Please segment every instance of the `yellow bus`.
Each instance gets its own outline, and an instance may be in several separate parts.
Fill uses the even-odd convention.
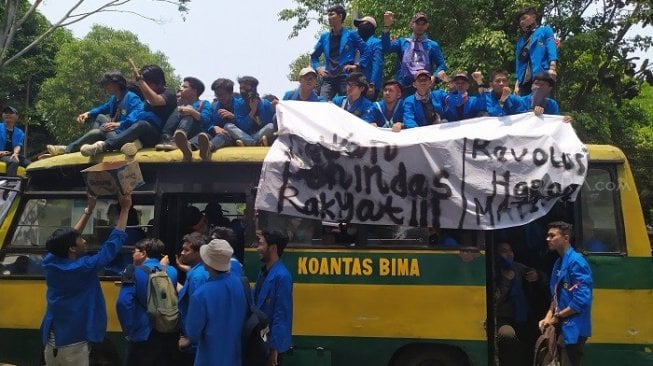
[[[254,281],[261,265],[251,244],[255,241],[256,218],[259,226],[283,227],[292,239],[282,258],[294,278],[293,350],[288,356],[287,365],[448,365],[491,365],[496,363],[495,288],[494,242],[511,240],[517,260],[548,273],[555,258],[545,250],[544,233],[525,226],[491,231],[452,230],[447,233],[456,240],[455,246],[432,241],[434,233],[424,229],[384,226],[335,224],[258,212],[253,207],[266,147],[229,147],[216,151],[209,162],[184,163],[180,152],[140,151],[136,156],[146,183],[133,193],[135,218],[129,223],[133,242],[140,235],[153,235],[165,241],[169,253],[179,253],[180,239],[187,225],[186,208],[191,205],[206,213],[209,222],[216,205],[238,234],[236,255],[243,261],[249,281]],[[637,191],[626,156],[616,147],[588,145],[590,160],[585,183],[576,202],[560,202],[538,222],[540,230],[550,220],[563,218],[575,224],[575,247],[585,255],[594,273],[593,334],[585,349],[584,365],[653,365],[653,261]],[[45,282],[39,263],[47,236],[60,225],[71,225],[85,207],[85,184],[81,170],[98,162],[123,160],[120,154],[108,153],[89,160],[76,152],[31,163],[25,179],[3,179],[1,188],[9,190],[0,203],[0,364],[40,365],[42,350],[38,330],[45,307]],[[94,364],[117,364],[124,345],[115,311],[118,274],[131,257],[129,244],[101,276],[109,318],[107,341],[92,352]],[[102,197],[84,234],[91,249],[101,244],[112,224],[111,206],[116,200]],[[606,244],[601,247],[590,246],[590,237]],[[547,292],[539,294],[541,304],[548,304]]]

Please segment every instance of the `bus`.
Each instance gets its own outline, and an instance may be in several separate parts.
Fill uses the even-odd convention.
[[[133,158],[139,164],[145,183],[133,192],[134,215],[127,228],[144,237],[150,235],[161,238],[170,254],[179,253],[183,233],[189,223],[184,215],[189,206],[195,206],[210,224],[215,208],[238,234],[235,254],[244,263],[245,273],[253,283],[261,266],[254,247],[256,227],[283,227],[291,240],[282,257],[294,280],[293,348],[286,359],[288,365],[383,365],[406,366],[429,365],[494,365],[497,361],[496,330],[496,262],[495,243],[507,240],[513,245],[516,260],[549,274],[555,256],[546,250],[544,239],[546,223],[561,218],[574,224],[575,247],[585,255],[594,274],[593,334],[585,348],[584,365],[651,365],[653,361],[653,259],[639,199],[628,161],[618,147],[588,144],[589,164],[584,184],[575,202],[558,202],[548,214],[533,224],[497,230],[448,230],[446,234],[455,239],[454,245],[432,239],[441,234],[429,229],[325,222],[256,211],[254,204],[267,147],[226,147],[214,153],[209,161],[183,162],[180,151],[160,152],[145,148]],[[37,161],[26,167],[26,178],[3,178],[1,188],[8,191],[0,201],[0,364],[41,365],[42,349],[38,330],[45,310],[45,281],[39,262],[45,253],[44,242],[57,227],[72,225],[86,205],[86,186],[81,170],[96,163],[124,160],[120,153],[106,153],[91,159],[74,153]],[[118,364],[124,345],[115,310],[120,270],[131,260],[132,241],[100,276],[109,318],[107,340],[92,349],[92,364]],[[111,208],[116,198],[102,196],[84,233],[90,251],[99,247],[112,226]],[[548,289],[536,294],[544,312],[549,300]],[[589,246],[590,238],[601,241],[604,246]]]

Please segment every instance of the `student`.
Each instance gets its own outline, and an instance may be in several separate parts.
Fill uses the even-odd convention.
[[[403,118],[404,128],[410,128],[438,124],[442,122],[441,117],[443,113],[442,104],[446,93],[441,90],[432,90],[433,80],[428,70],[422,69],[415,72],[415,80],[413,83],[414,94],[407,97],[404,101],[404,113]]]
[[[132,71],[137,84],[145,99],[144,108],[138,115],[134,124],[121,125],[121,131],[114,136],[110,136],[104,141],[98,141],[93,144],[82,145],[79,152],[84,156],[94,156],[105,151],[119,150],[128,157],[133,157],[142,147],[152,147],[158,142],[162,125],[176,107],[177,103],[175,92],[166,87],[165,73],[158,65],[147,65],[138,70],[130,59]]]
[[[389,128],[394,132],[400,132],[403,126],[404,101],[402,98],[402,88],[399,82],[393,79],[385,82],[382,89],[383,93],[383,99],[373,103],[372,114],[373,112],[373,119],[372,123],[381,128]]]
[[[410,23],[412,33],[411,37],[401,38],[391,41],[390,38],[390,29],[394,23],[394,14],[390,11],[384,12],[384,22],[383,31],[381,39],[384,53],[396,53],[398,57],[398,64],[395,79],[399,81],[402,85],[405,95],[410,95],[414,93],[415,89],[413,84],[417,76],[417,71],[424,69],[428,71],[433,76],[433,84],[435,84],[435,76],[446,83],[450,81],[446,71],[446,63],[438,43],[434,40],[429,39],[426,34],[429,26],[428,18],[425,13],[419,12],[414,15]]]
[[[367,80],[363,74],[359,72],[352,72],[347,78],[346,91],[346,96],[337,96],[331,101],[336,105],[354,115],[369,123],[373,122],[372,110],[373,106],[371,101],[365,97],[368,86]]]
[[[484,99],[476,96],[471,96],[468,94],[469,84],[469,76],[464,72],[460,72],[455,75],[453,79],[453,90],[446,94],[444,101],[444,118],[449,122],[456,121],[476,117],[481,113],[485,111]]]
[[[188,311],[191,316],[186,317],[185,332],[192,343],[197,344],[197,350],[195,365],[238,366],[242,364],[242,332],[248,310],[246,297],[240,277],[230,274],[230,260],[234,251],[226,240],[215,239],[200,248],[200,256],[208,276],[206,283],[199,287],[191,296]]]
[[[486,89],[483,80],[483,75],[479,72],[475,72],[474,77],[476,82],[483,87],[485,91],[478,97],[485,99],[485,112],[490,116],[498,117],[527,112],[526,107],[520,97],[513,94],[508,84],[509,73],[504,70],[497,70],[492,73],[489,88]]]
[[[158,150],[170,151],[178,148],[181,150],[185,160],[190,162],[191,150],[186,140],[195,136],[199,133],[208,130],[211,123],[212,109],[211,104],[207,101],[199,99],[205,88],[203,83],[198,79],[194,77],[185,77],[179,93],[178,106],[169,117],[163,127],[161,138],[161,143],[154,146]],[[178,140],[179,144],[175,144]]]
[[[272,350],[267,364],[281,366],[283,362],[283,355],[290,349],[292,342],[291,338],[293,311],[293,284],[291,275],[280,258],[288,242],[288,237],[279,231],[257,230],[256,234],[258,241],[257,252],[263,265],[257,279],[254,291],[254,304],[268,316],[270,332],[268,336],[268,342]]]
[[[523,33],[516,44],[515,53],[515,67],[517,79],[515,85],[515,94],[522,96],[527,95],[531,93],[531,86],[534,80],[534,76],[544,72],[549,73],[552,78],[556,78],[557,63],[558,57],[554,34],[551,27],[539,25],[539,15],[534,7],[528,7],[521,10],[517,15],[520,27]]]
[[[340,5],[336,5],[327,9],[327,15],[330,31],[322,34],[310,56],[312,68],[316,70],[318,74],[322,79],[322,84],[319,95],[326,100],[330,100],[336,95],[344,96],[346,92],[346,80],[349,73],[368,67],[370,56],[367,45],[357,33],[342,26],[346,17],[346,9]],[[325,65],[320,65],[320,55],[324,55]],[[358,65],[355,61],[357,51],[361,56]]]
[[[260,98],[257,89],[259,81],[250,75],[238,78],[240,92],[243,102],[237,105],[235,111],[235,121],[232,123],[227,123],[224,128],[235,141],[236,145],[241,146],[248,146],[259,145],[268,146],[275,131],[275,126],[273,123],[274,110],[271,103],[268,100]]]
[[[560,114],[557,102],[553,99],[550,96],[555,86],[555,79],[553,79],[549,73],[544,72],[535,76],[531,88],[532,92],[529,94],[522,97],[522,102],[529,111],[533,111],[535,115],[540,116],[543,114],[558,115]]]
[[[282,98],[284,100],[306,101],[313,102],[321,102],[326,100],[317,94],[315,90],[317,83],[317,73],[312,67],[306,67],[299,71],[299,87],[293,90],[287,91]]]
[[[124,131],[129,126],[136,122],[140,113],[143,109],[143,103],[140,97],[127,89],[127,81],[120,71],[113,70],[105,73],[100,81],[101,86],[110,97],[106,102],[84,113],[80,114],[77,118],[78,124],[83,124],[89,120],[93,121],[91,129],[81,137],[66,146],[62,145],[46,145],[48,153],[52,156],[75,152],[79,151],[81,146],[110,138]]]
[[[6,106],[2,111],[2,123],[0,123],[0,137],[3,147],[0,151],[0,160],[6,164],[5,174],[10,177],[17,176],[18,166],[26,167],[29,163],[23,153],[23,149],[25,134],[22,129],[16,126],[18,118],[18,111],[14,107]]]
[[[367,67],[363,68],[362,72],[369,82],[369,86],[366,97],[372,101],[376,100],[382,86],[383,78],[383,74],[384,56],[382,44],[380,39],[374,35],[376,30],[377,24],[375,19],[369,15],[353,21],[354,25],[358,29],[358,33],[367,46],[370,59]]]
[[[561,366],[580,366],[584,348],[587,338],[591,336],[591,308],[593,296],[593,281],[591,268],[583,256],[575,251],[571,245],[572,225],[560,221],[550,223],[546,239],[549,250],[556,252],[559,256],[553,267],[550,282],[550,288],[553,299],[552,305],[545,317],[539,323],[540,330],[550,326],[558,327],[563,338],[564,345],[561,349]]]
[[[154,328],[147,314],[147,301],[149,285],[149,274],[139,266],[149,270],[156,269],[160,271],[165,270],[172,284],[177,284],[177,270],[171,266],[163,266],[159,264],[166,246],[158,239],[147,238],[136,243],[132,256],[133,263],[125,271],[122,275],[122,284],[116,304],[116,311],[124,334],[127,340],[127,349],[125,359],[125,366],[147,366],[172,365],[171,361],[180,332],[166,333],[161,333]]]
[[[44,355],[46,366],[89,365],[89,342],[99,343],[103,342],[107,324],[106,306],[99,279],[99,273],[119,252],[127,237],[125,231],[129,209],[132,203],[130,194],[117,196],[121,209],[116,226],[98,252],[94,255],[86,255],[86,242],[80,234],[90,218],[96,202],[95,197],[89,196],[87,205],[82,216],[73,228],[58,228],[46,242],[47,254],[42,261],[47,289],[46,295],[47,307],[40,329],[42,342],[45,346]]]

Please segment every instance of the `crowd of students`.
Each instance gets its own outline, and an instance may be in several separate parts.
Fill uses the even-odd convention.
[[[509,84],[511,74],[503,69],[491,72],[489,83],[485,83],[481,71],[474,71],[470,77],[464,70],[448,76],[446,62],[438,42],[427,37],[429,22],[426,14],[420,12],[411,17],[411,36],[391,39],[390,30],[395,21],[393,12],[384,12],[381,38],[375,36],[378,22],[369,16],[354,20],[355,30],[344,28],[346,12],[342,6],[336,5],[326,10],[330,30],[321,35],[310,57],[310,64],[298,73],[299,87],[285,93],[282,99],[315,102],[331,102],[375,126],[398,132],[404,129],[455,121],[481,116],[503,116],[531,111],[537,114],[560,114],[557,103],[551,96],[556,84],[557,50],[551,27],[539,25],[539,18],[535,8],[525,8],[517,15],[523,33],[516,46],[515,57],[516,82],[513,89]],[[239,93],[234,93],[234,82],[222,77],[210,84],[216,98],[212,102],[199,99],[206,87],[196,77],[185,77],[178,93],[167,87],[163,71],[157,65],[148,65],[139,69],[130,61],[136,87],[132,92],[125,77],[116,71],[107,72],[99,82],[110,96],[107,102],[77,116],[78,123],[92,122],[91,131],[67,145],[47,145],[49,156],[79,151],[86,157],[106,151],[119,150],[131,158],[143,147],[153,147],[162,151],[181,150],[185,161],[192,161],[192,150],[198,150],[201,160],[209,160],[212,152],[224,146],[270,145],[276,130],[276,96],[259,96],[257,79],[251,76],[238,77]],[[384,57],[396,53],[398,67],[394,79],[383,81]],[[469,92],[472,81],[477,84],[478,93],[474,96]],[[441,82],[445,83],[443,89],[433,88]]]

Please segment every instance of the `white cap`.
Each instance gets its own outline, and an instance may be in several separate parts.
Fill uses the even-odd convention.
[[[317,75],[316,71],[311,67],[306,67],[302,69],[301,69],[299,73],[299,77],[305,76],[306,75],[310,73]]]
[[[209,267],[218,271],[226,272],[230,270],[230,260],[233,254],[233,250],[229,243],[225,240],[219,239],[213,239],[209,244],[200,246],[200,256],[203,262]]]
[[[375,27],[377,26],[376,20],[372,17],[370,16],[366,16],[364,17],[359,19],[355,19],[353,22],[356,27],[358,27],[361,23],[365,22],[369,22],[370,23]]]

